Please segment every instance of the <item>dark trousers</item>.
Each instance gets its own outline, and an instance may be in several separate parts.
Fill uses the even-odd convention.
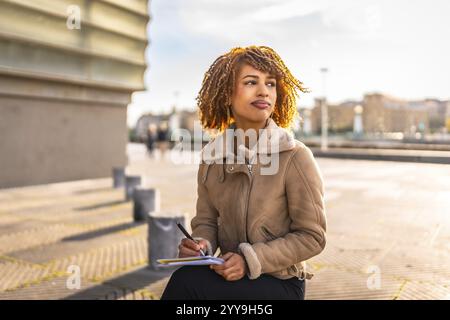
[[[304,300],[305,294],[305,281],[294,277],[290,279],[282,280],[269,275],[263,274],[256,279],[251,280],[246,276],[237,281],[227,281],[208,266],[183,266],[174,272],[171,277],[160,300],[243,300],[247,299],[264,300],[268,299],[275,300]]]

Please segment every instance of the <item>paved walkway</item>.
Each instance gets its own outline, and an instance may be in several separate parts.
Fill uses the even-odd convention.
[[[328,245],[323,253],[309,261],[308,266],[316,275],[307,284],[307,299],[450,299],[450,169],[449,165],[317,158],[326,182],[326,202],[328,221]],[[132,204],[124,201],[123,190],[111,188],[112,182],[109,178],[0,190],[0,299],[158,299],[170,274],[147,270],[147,225],[132,223]],[[196,193],[196,165],[188,164],[178,165],[159,159],[148,160],[141,145],[129,145],[129,173],[143,175],[145,185],[159,188],[161,192],[161,205],[163,210],[185,213],[188,221],[194,213]],[[73,272],[81,274],[80,289],[74,288]]]

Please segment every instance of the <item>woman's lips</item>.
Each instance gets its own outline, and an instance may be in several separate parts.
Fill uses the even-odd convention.
[[[265,109],[269,108],[270,105],[268,103],[264,102],[254,102],[250,104],[259,109]]]

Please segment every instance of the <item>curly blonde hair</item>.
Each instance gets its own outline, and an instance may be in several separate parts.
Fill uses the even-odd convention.
[[[273,114],[271,116],[277,125],[284,128],[289,128],[293,120],[298,114],[296,103],[298,96],[297,90],[305,93],[310,91],[301,82],[293,76],[280,57],[272,48],[265,46],[249,46],[244,48],[240,47],[233,48],[227,53],[217,58],[213,63],[205,74],[201,88],[196,99],[198,104],[199,112],[199,117],[203,128],[207,129],[223,131],[228,126],[227,108],[231,107],[231,100],[235,84],[236,75],[243,64],[248,64],[259,71],[268,73],[276,77],[276,81],[277,99]]]

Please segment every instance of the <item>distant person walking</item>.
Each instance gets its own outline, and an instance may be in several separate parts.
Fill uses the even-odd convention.
[[[155,124],[151,123],[152,124],[149,124],[147,131],[146,142],[147,152],[150,157],[153,157],[153,153],[157,136],[157,128]]]
[[[158,148],[161,153],[161,158],[164,158],[166,150],[168,149],[169,142],[168,131],[168,125],[166,121],[162,121],[158,127],[157,134],[157,144]]]

